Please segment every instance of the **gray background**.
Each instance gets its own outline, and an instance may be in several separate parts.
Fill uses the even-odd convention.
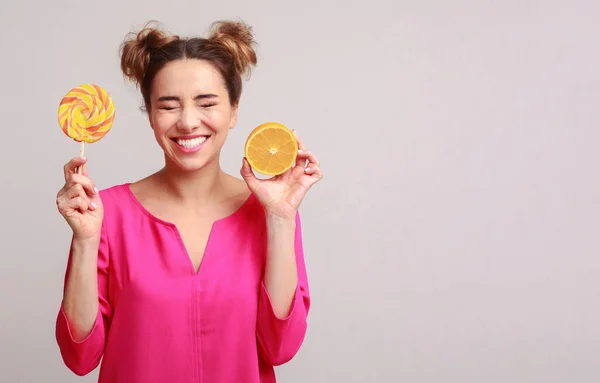
[[[264,120],[281,120],[297,130],[307,146],[319,156],[326,178],[312,190],[302,206],[307,263],[313,300],[308,336],[295,360],[277,369],[280,382],[462,382],[600,382],[600,311],[598,307],[600,259],[600,183],[598,176],[600,128],[600,4],[596,1],[347,1],[336,6],[333,1],[270,2],[262,1],[144,1],[84,1],[12,2],[0,11],[2,151],[0,271],[0,382],[94,382],[98,371],[79,379],[63,366],[54,338],[54,322],[60,299],[70,231],[55,207],[55,196],[62,183],[62,165],[80,149],[62,133],[56,121],[57,104],[66,92],[78,83],[95,82],[106,88],[116,101],[118,115],[113,129],[101,142],[88,146],[89,172],[100,188],[141,178],[161,166],[163,158],[139,107],[141,99],[134,87],[124,81],[118,67],[118,46],[126,33],[155,18],[180,35],[203,35],[213,20],[240,17],[254,27],[260,61],[243,94],[238,127],[232,133],[223,154],[223,167],[239,175],[243,143],[250,130]]]

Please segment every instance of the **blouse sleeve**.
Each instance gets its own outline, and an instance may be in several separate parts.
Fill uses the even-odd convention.
[[[310,306],[310,297],[303,251],[301,224],[299,214],[296,214],[295,250],[298,276],[298,282],[289,313],[284,317],[277,317],[269,295],[263,280],[260,287],[257,323],[257,336],[260,354],[265,361],[273,366],[277,366],[285,363],[292,359],[301,347],[307,330],[307,318]]]
[[[77,375],[82,376],[87,374],[94,370],[99,364],[104,351],[105,343],[108,330],[108,324],[112,313],[110,305],[108,301],[108,271],[109,267],[108,246],[107,234],[103,223],[98,255],[97,268],[98,266],[98,290],[99,308],[95,322],[91,331],[83,340],[75,340],[72,334],[72,328],[65,313],[63,303],[61,303],[56,322],[55,334],[62,358],[66,366]],[[72,245],[71,243],[65,278],[65,287],[69,274],[72,258]]]

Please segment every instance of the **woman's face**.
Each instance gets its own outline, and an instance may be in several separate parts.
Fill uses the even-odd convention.
[[[228,94],[220,74],[209,62],[192,59],[171,61],[158,72],[153,80],[150,114],[149,118],[156,140],[163,150],[167,162],[184,170],[197,170],[219,159],[219,155],[229,130],[236,125],[237,109],[230,104]]]

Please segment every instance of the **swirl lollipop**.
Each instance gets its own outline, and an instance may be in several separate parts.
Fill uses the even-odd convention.
[[[81,147],[80,156],[84,157],[85,143],[93,143],[103,138],[111,128],[113,124],[115,116],[115,109],[113,101],[110,95],[102,87],[92,84],[83,84],[70,90],[60,102],[58,110],[58,122],[63,132],[69,137],[77,142],[81,142]],[[80,175],[83,167],[79,167],[78,172]]]

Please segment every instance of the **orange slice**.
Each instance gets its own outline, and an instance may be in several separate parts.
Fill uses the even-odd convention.
[[[298,144],[292,131],[283,124],[276,122],[265,122],[254,129],[249,135],[245,144],[245,155],[251,167],[256,171],[264,175],[273,176],[283,174],[295,165],[298,149]]]

